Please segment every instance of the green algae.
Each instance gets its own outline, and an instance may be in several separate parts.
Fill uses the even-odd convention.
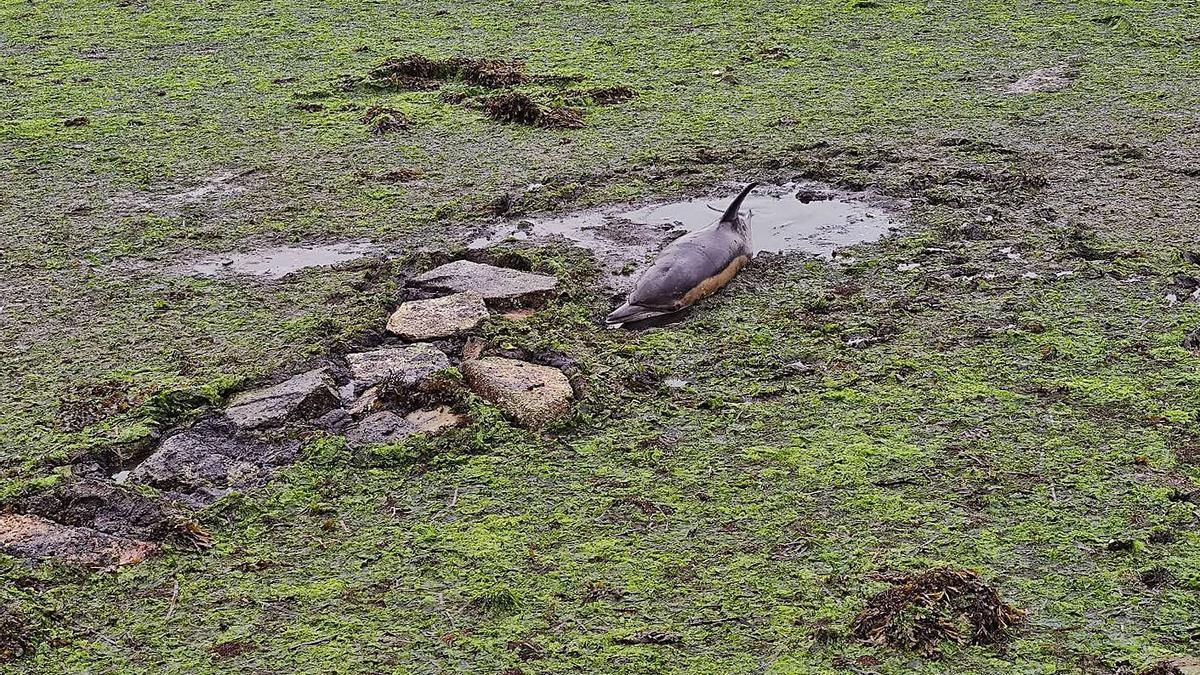
[[[4,667],[27,672],[129,671],[612,672],[1111,672],[1196,648],[1197,544],[1190,490],[1195,490],[1199,361],[1179,343],[1200,321],[1195,303],[1166,307],[1162,293],[1177,275],[1198,274],[1175,255],[1196,233],[1194,157],[1198,15],[1184,3],[671,3],[309,3],[141,4],[84,1],[1,5],[0,99],[10,114],[0,122],[0,298],[6,386],[0,394],[0,499],[61,481],[72,457],[143,438],[149,425],[184,420],[236,384],[342,346],[383,323],[399,280],[352,270],[307,272],[277,284],[181,279],[129,263],[233,248],[243,242],[372,236],[397,245],[447,240],[506,194],[533,211],[689,192],[714,181],[747,176],[814,177],[915,198],[914,235],[852,250],[853,264],[765,258],[681,325],[629,335],[596,327],[608,304],[591,290],[588,264],[566,251],[534,251],[529,264],[563,278],[567,296],[526,323],[490,322],[483,332],[499,347],[562,351],[581,361],[587,392],[571,422],[543,437],[514,429],[478,400],[466,429],[359,458],[331,438],[310,443],[303,460],[265,489],[227,499],[202,514],[217,543],[208,553],[174,551],[136,568],[93,574],[2,558],[3,600],[39,626],[34,653]],[[593,84],[628,83],[639,95],[623,105],[589,110],[586,128],[551,132],[496,124],[431,92],[345,92],[337,83],[393,54],[522,58],[534,72],[583,72]],[[1029,618],[1000,650],[965,646],[936,661],[854,642],[847,629],[884,570],[918,571],[943,565],[977,569]],[[116,379],[147,404],[77,432],[57,428],[58,402],[91,385]],[[225,171],[257,170],[241,192],[133,214],[122,211],[121,198],[184,192]],[[1079,55],[1077,84],[1053,95],[1004,96],[1011,79]],[[374,104],[403,111],[410,129],[374,138],[358,120]],[[988,140],[1016,153],[940,145],[948,137]],[[374,178],[400,167],[423,172],[415,182],[383,185]],[[1176,581],[1146,589],[1138,574],[1157,564]],[[1075,224],[1093,232],[1088,261],[1069,242]],[[1142,148],[1116,162],[1096,142]],[[846,347],[847,337],[884,334],[864,350]],[[812,375],[786,370],[794,360],[815,366]],[[679,640],[632,641],[637,635],[675,635]],[[1015,245],[1022,262],[998,253]]]

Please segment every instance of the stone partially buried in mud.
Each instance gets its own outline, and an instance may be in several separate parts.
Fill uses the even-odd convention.
[[[414,411],[403,417],[393,411],[380,411],[367,416],[347,431],[345,435],[347,442],[354,447],[397,442],[415,433],[438,434],[461,424],[465,419],[447,407],[443,406],[432,409]]]
[[[412,286],[426,290],[457,293],[472,291],[480,294],[489,305],[505,307],[543,303],[555,293],[558,283],[555,277],[473,262],[466,260],[458,260],[435,268],[416,277],[410,282]]]
[[[293,442],[278,444],[256,439],[235,436],[219,426],[198,425],[192,429],[174,435],[165,440],[156,452],[131,471],[129,478],[130,483],[144,484],[186,495],[185,501],[200,504],[211,502],[231,490],[255,486],[265,483],[273,473],[274,468],[292,462],[296,457],[297,444]]]
[[[90,528],[104,533],[150,540],[161,540],[173,531],[178,514],[165,502],[106,480],[89,479],[69,481],[56,486],[53,490],[36,493],[17,502],[17,508],[24,513],[49,517],[64,525]]]
[[[62,525],[38,516],[15,514],[0,515],[0,551],[10,555],[39,559],[55,559],[70,563],[94,567],[107,567],[140,563],[158,550],[157,546],[148,542],[110,535],[87,528]]]
[[[280,425],[291,420],[317,417],[337,406],[339,399],[327,370],[320,368],[293,377],[274,386],[244,392],[234,396],[224,414],[239,427],[245,429],[255,429]]]
[[[1033,71],[1010,84],[1006,89],[1005,94],[1014,95],[1040,93],[1050,93],[1062,91],[1071,86],[1077,76],[1077,70],[1073,63],[1068,62]]]
[[[1174,658],[1160,661],[1138,672],[1138,675],[1200,675],[1200,658],[1188,656],[1182,656]]]
[[[366,352],[351,353],[346,356],[352,375],[360,390],[387,381],[403,386],[414,386],[435,373],[450,366],[448,358],[443,352],[428,344],[421,343]]]
[[[346,432],[345,436],[347,443],[354,447],[359,447],[397,442],[419,431],[417,427],[401,416],[391,411],[380,411],[367,416]]]
[[[410,341],[428,340],[452,336],[471,329],[488,317],[488,312],[483,296],[473,290],[437,298],[405,302],[391,315],[387,324],[388,331]]]
[[[466,362],[462,366],[465,378],[473,390],[500,408],[522,426],[530,428],[540,428],[566,415],[569,411],[573,392],[568,378],[558,369],[500,357],[490,357]]]

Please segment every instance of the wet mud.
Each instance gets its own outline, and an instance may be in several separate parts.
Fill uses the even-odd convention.
[[[379,247],[365,241],[352,241],[324,245],[268,247],[237,253],[207,255],[197,260],[179,265],[173,271],[181,275],[215,278],[245,276],[277,280],[307,268],[334,266],[356,260],[380,251]]]

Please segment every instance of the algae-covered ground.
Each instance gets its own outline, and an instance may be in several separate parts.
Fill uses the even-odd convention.
[[[559,276],[564,295],[523,323],[492,318],[481,332],[499,348],[568,354],[583,372],[583,393],[571,418],[542,433],[517,429],[478,400],[464,429],[359,454],[332,437],[311,437],[301,460],[264,487],[223,499],[197,516],[215,543],[203,552],[171,547],[142,565],[100,571],[0,556],[0,669],[14,672],[781,673],[1132,673],[1162,658],[1196,651],[1200,635],[1200,427],[1200,356],[1182,345],[1200,320],[1200,8],[1188,1],[1032,2],[862,0],[590,2],[0,1],[0,503],[11,503],[70,481],[73,461],[112,455],[199,413],[231,390],[369,339],[395,304],[404,278],[428,263],[417,250],[460,246],[468,229],[495,217],[701,192],[718,183],[813,179],[910,201],[902,233],[826,260],[765,255],[679,324],[642,331],[603,330],[598,321],[611,307],[585,254],[561,247],[518,252],[532,268]],[[851,624],[890,576],[947,567],[974,570],[1024,617],[995,645],[941,643],[937,653],[861,641]],[[582,82],[536,81],[517,88],[550,105],[570,98],[563,88],[630,86],[637,96],[619,105],[584,105],[582,129],[531,128],[487,119],[463,81],[436,90],[392,91],[356,82],[387,56],[522,59],[532,74],[583,76]],[[273,281],[185,277],[178,265],[213,251],[370,237],[393,254]],[[1048,67],[1068,80],[1060,91],[1006,94],[1014,80]],[[370,106],[388,108],[401,129],[371,128]]]

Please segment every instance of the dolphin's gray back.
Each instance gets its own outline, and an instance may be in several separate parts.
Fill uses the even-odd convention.
[[[706,280],[720,273],[741,256],[750,256],[747,238],[728,223],[718,223],[701,230],[687,234],[668,245],[662,252],[651,267],[645,271],[628,297],[627,304],[654,309],[670,310],[676,309],[679,300]]]

